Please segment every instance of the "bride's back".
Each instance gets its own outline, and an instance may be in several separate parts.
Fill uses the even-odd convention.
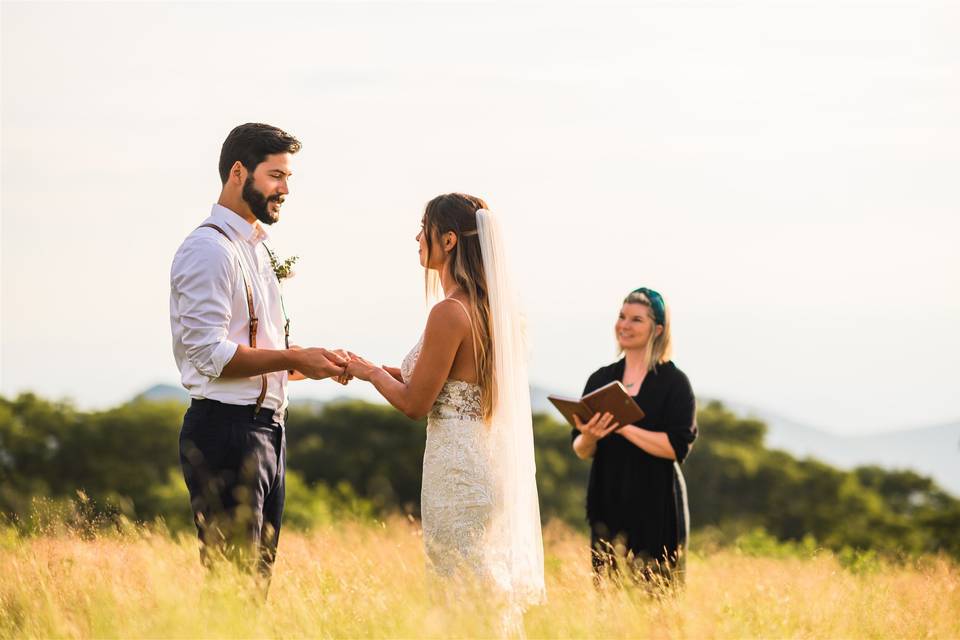
[[[467,300],[461,298],[455,294],[439,304],[448,304],[460,308],[449,324],[450,330],[455,332],[462,337],[448,376],[449,380],[456,380],[475,384],[479,383],[474,342],[474,334]]]

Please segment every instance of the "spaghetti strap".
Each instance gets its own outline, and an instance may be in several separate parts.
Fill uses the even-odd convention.
[[[444,299],[452,300],[459,305],[466,315],[471,328],[471,339],[470,341],[474,356],[474,365],[478,367],[476,351],[476,342],[478,335],[475,330],[473,320],[471,315],[465,304],[456,298],[449,297]],[[479,369],[477,369],[477,375],[479,381],[482,378]],[[471,384],[479,384],[477,383],[468,383]]]
[[[467,308],[461,301],[453,297],[449,297],[444,300],[451,300],[455,302],[460,305],[467,317],[471,327],[471,333],[474,330],[472,317]]]

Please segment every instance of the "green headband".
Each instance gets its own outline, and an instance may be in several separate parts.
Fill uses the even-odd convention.
[[[654,290],[644,287],[632,290],[631,294],[639,293],[645,295],[650,302],[650,305],[653,312],[656,323],[660,325],[665,325],[665,305],[662,297],[660,293]]]

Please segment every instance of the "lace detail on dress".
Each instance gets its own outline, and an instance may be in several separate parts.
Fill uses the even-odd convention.
[[[481,389],[477,384],[459,380],[448,379],[444,384],[428,416],[438,418],[448,419],[458,417],[469,420],[482,420]],[[401,375],[405,383],[409,382],[422,349],[422,336],[417,344],[403,360],[401,364]]]
[[[428,417],[433,417],[439,419],[459,418],[464,420],[477,421],[482,421],[481,391],[479,386],[475,384],[457,380],[447,380],[437,398]]]
[[[413,348],[404,358],[401,363],[401,376],[405,383],[409,383],[414,369],[422,349],[423,337],[421,337]]]
[[[487,430],[482,420],[479,385],[457,380],[447,380],[428,415],[421,496],[421,518],[425,549],[429,565],[434,572],[443,576],[454,576],[459,567],[467,567],[476,579],[487,580],[491,577],[490,560],[483,544],[486,529],[492,513],[494,494],[489,461],[490,452],[487,443]],[[410,380],[422,348],[422,338],[401,363],[401,374],[405,382]]]

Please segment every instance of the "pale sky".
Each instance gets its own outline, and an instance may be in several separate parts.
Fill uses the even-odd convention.
[[[349,348],[382,363],[396,364],[417,340],[425,317],[422,278],[414,239],[425,202],[439,193],[457,190],[481,195],[512,227],[513,262],[529,317],[532,383],[557,392],[576,393],[593,370],[614,360],[612,328],[623,295],[640,285],[659,289],[673,309],[676,362],[700,394],[751,404],[836,433],[860,433],[960,419],[960,191],[960,10],[955,3],[666,3],[559,6],[551,4],[54,4],[2,2],[2,394],[30,390],[91,408],[114,406],[156,382],[179,383],[169,341],[169,265],[180,240],[206,217],[219,192],[217,161],[222,140],[235,124],[261,120],[287,129],[303,142],[282,220],[269,230],[280,255],[300,255],[297,277],[284,286],[296,343]],[[330,381],[296,384],[292,396],[326,398],[343,392]],[[348,392],[370,397],[356,382]]]

